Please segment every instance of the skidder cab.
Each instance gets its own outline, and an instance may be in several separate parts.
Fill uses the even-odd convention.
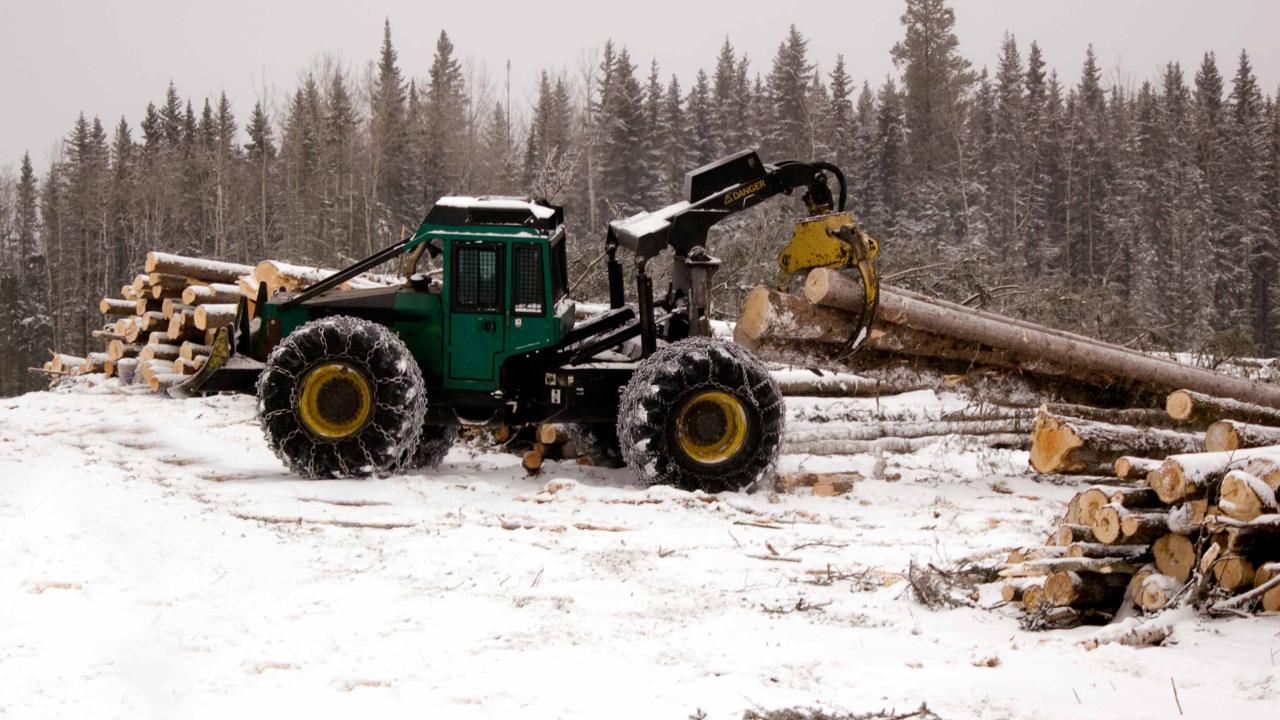
[[[514,426],[552,422],[569,424],[579,451],[606,465],[628,464],[643,481],[714,491],[746,487],[771,472],[782,441],[782,397],[766,369],[745,348],[711,337],[710,279],[721,262],[705,250],[707,231],[718,221],[776,194],[802,187],[809,212],[779,262],[785,273],[817,266],[851,268],[863,279],[873,313],[875,246],[844,211],[845,179],[836,167],[821,163],[765,164],[747,150],[687,174],[685,201],[610,224],[605,246],[611,308],[581,323],[567,294],[564,214],[559,207],[521,197],[446,197],[439,200],[413,235],[301,291],[268,297],[263,284],[254,303],[242,300],[234,327],[219,332],[209,363],[177,392],[256,391],[266,440],[291,470],[310,477],[359,476],[434,467],[444,457],[461,424]],[[357,274],[396,261],[403,283],[369,289],[342,289]],[[656,298],[647,265],[671,248],[671,286]],[[636,301],[627,303],[622,249],[631,254]],[[827,174],[840,182],[839,207],[834,207]]]

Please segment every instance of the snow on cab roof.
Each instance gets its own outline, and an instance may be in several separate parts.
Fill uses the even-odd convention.
[[[527,211],[533,214],[536,218],[544,220],[552,218],[556,209],[535,203],[527,197],[507,196],[448,196],[438,199],[436,206],[490,210]]]

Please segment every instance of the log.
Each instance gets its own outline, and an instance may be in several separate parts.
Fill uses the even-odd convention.
[[[1213,575],[1219,586],[1229,591],[1234,592],[1253,585],[1255,572],[1254,564],[1246,557],[1228,554],[1215,560],[1212,565]]]
[[[522,455],[522,466],[529,475],[534,475],[540,472],[543,462],[543,455],[535,450],[529,450]]]
[[[537,441],[546,445],[557,445],[565,443],[570,439],[567,430],[561,425],[550,423],[545,423],[538,426],[536,433]]]
[[[239,277],[251,274],[254,270],[250,266],[227,262],[182,256],[168,253],[150,252],[146,258],[145,268],[148,273],[158,272],[225,283],[235,283]]]
[[[1250,605],[1254,601],[1261,601],[1262,610],[1269,612],[1275,612],[1280,611],[1280,575],[1276,575],[1247,592],[1219,602],[1210,607],[1210,611],[1216,613],[1228,613]]]
[[[1162,616],[1139,622],[1136,618],[1129,618],[1124,622],[1108,628],[1080,644],[1087,650],[1092,650],[1104,644],[1116,644],[1132,647],[1146,647],[1160,644],[1169,638],[1174,632],[1174,621],[1167,617]]]
[[[147,279],[148,285],[152,289],[151,296],[157,299],[165,297],[181,297],[181,292],[190,283],[185,275],[160,272],[149,272]],[[166,291],[162,294],[157,293],[157,288]]]
[[[1126,597],[1135,605],[1141,606],[1141,601],[1142,587],[1147,577],[1157,574],[1157,569],[1153,563],[1147,563],[1132,576],[1126,591]]]
[[[871,396],[897,393],[895,389],[887,387],[882,381],[848,373],[833,372],[797,368],[789,369],[771,370],[771,374],[784,396],[839,397]]]
[[[1114,461],[1113,468],[1116,477],[1123,479],[1136,479],[1145,478],[1147,474],[1159,467],[1161,460],[1128,456],[1121,456]]]
[[[808,442],[792,443],[784,437],[782,452],[786,454],[804,454],[833,456],[842,455],[855,455],[878,452],[891,453],[912,453],[952,438],[963,438],[964,442],[977,446],[1020,449],[1025,446],[1026,439],[1024,435],[1016,434],[993,434],[972,436],[928,436],[912,438],[885,437],[873,440],[819,440]]]
[[[1114,503],[1098,508],[1091,526],[1097,542],[1104,544],[1142,544],[1149,543],[1167,532],[1167,512],[1134,512]]]
[[[1029,583],[1022,588],[1022,602],[1025,612],[1030,613],[1037,613],[1045,602],[1044,594],[1043,581],[1042,580]]]
[[[1115,607],[1123,595],[1129,580],[1128,576],[1115,574],[1081,573],[1069,571],[1050,574],[1046,579],[1044,585],[1044,597],[1053,605],[1075,607]]]
[[[1230,419],[1248,423],[1268,425],[1280,425],[1280,410],[1268,405],[1257,404],[1257,400],[1248,397],[1232,399],[1187,389],[1179,389],[1170,393],[1166,400],[1166,412],[1173,420],[1182,421],[1201,422],[1207,425],[1219,420]]]
[[[147,382],[152,391],[159,393],[184,381],[185,377],[181,374],[171,373],[159,373],[153,374],[148,378]]]
[[[1164,411],[1146,408],[1134,408],[1116,409],[1069,403],[1047,403],[1043,406],[1051,415],[1070,417],[1097,422],[1119,425],[1127,425],[1187,430],[1193,429],[1186,423],[1180,423],[1171,419]]]
[[[1067,556],[1067,548],[1058,546],[1043,546],[1039,547],[1032,547],[1016,548],[1010,552],[1006,559],[1006,565],[1014,565],[1031,560],[1035,560],[1047,558],[1059,558]]]
[[[149,293],[146,296],[138,298],[135,302],[135,315],[143,315],[149,312],[161,312],[163,315],[163,301],[154,299]]]
[[[1040,474],[1095,473],[1110,470],[1119,457],[1127,455],[1163,455],[1192,452],[1199,449],[1201,440],[1193,434],[1161,429],[1144,429],[1055,416],[1042,410],[1037,417],[1032,431],[1030,461],[1033,468]]]
[[[195,327],[203,331],[220,328],[232,324],[235,320],[237,304],[206,304],[196,306],[195,315]]]
[[[107,315],[127,316],[135,314],[136,303],[125,299],[108,298],[104,297],[99,304],[99,309],[102,314]]]
[[[84,361],[78,369],[79,374],[103,372],[105,363],[110,360],[106,352],[95,352],[87,354]]]
[[[1031,419],[1010,418],[993,420],[925,421],[921,422],[903,421],[879,421],[869,420],[853,423],[788,423],[785,442],[798,444],[827,441],[874,440],[882,438],[906,438],[935,437],[952,435],[981,436],[999,434],[1025,434],[1031,427]]]
[[[1233,377],[1186,365],[1094,339],[928,297],[893,287],[881,287],[878,316],[881,320],[948,337],[982,344],[998,350],[1008,350],[1028,358],[1052,358],[1055,363],[1170,390],[1181,388],[1217,397],[1244,401],[1280,411],[1280,387]],[[818,269],[810,273],[827,273],[826,283],[858,286],[857,282],[832,270]]]
[[[840,310],[816,306],[789,295],[765,288],[757,287],[748,293],[734,331],[734,340],[750,348],[767,338],[795,341],[810,341],[828,344],[839,344],[845,342],[856,328],[856,317]]]
[[[1243,448],[1254,448],[1280,445],[1280,428],[1253,424],[1228,419],[1218,421],[1209,426],[1205,434],[1205,451],[1231,451]]]
[[[171,362],[178,359],[180,350],[179,346],[167,344],[149,344],[141,350],[138,356],[140,360],[146,361],[153,360],[162,360]]]
[[[1180,583],[1185,583],[1189,578],[1196,565],[1197,558],[1194,543],[1185,536],[1173,533],[1169,533],[1161,537],[1154,542],[1152,548],[1155,564],[1159,572],[1174,579]]]
[[[1231,452],[1195,453],[1171,456],[1166,458],[1158,469],[1148,475],[1147,482],[1158,494],[1163,503],[1174,504],[1186,499],[1193,499],[1205,496],[1210,488],[1216,485],[1233,463],[1242,463],[1258,458],[1280,462],[1280,448],[1276,447],[1244,449]]]
[[[1056,529],[1053,536],[1055,545],[1068,546],[1075,543],[1095,543],[1096,539],[1091,526],[1077,523],[1067,523],[1063,522]]]
[[[185,304],[193,306],[203,304],[236,303],[242,295],[239,288],[236,284],[212,283],[206,286],[192,285],[185,288],[180,300]]]
[[[999,573],[1001,577],[1025,577],[1046,576],[1055,572],[1080,572],[1132,574],[1140,569],[1138,565],[1130,562],[1108,558],[1049,558],[1030,560],[1003,568]]]
[[[1142,583],[1139,604],[1145,611],[1152,612],[1164,609],[1172,600],[1181,589],[1184,583],[1166,575],[1156,573],[1146,577]]]
[[[167,330],[169,319],[164,316],[162,312],[156,311],[149,311],[139,316],[138,323],[141,330],[146,331],[163,331]]]
[[[1262,457],[1247,459],[1242,468],[1246,472],[1260,479],[1274,490],[1280,490],[1280,461]]]
[[[1168,518],[1168,527],[1171,532],[1184,535],[1190,535],[1198,531],[1203,524],[1209,509],[1207,499],[1202,498],[1185,502],[1176,506],[1170,510]]]
[[[117,361],[123,358],[135,357],[142,351],[142,346],[135,344],[130,344],[117,340],[112,340],[108,345],[107,355],[110,360]]]
[[[1223,478],[1219,492],[1219,507],[1222,513],[1236,520],[1249,521],[1261,515],[1277,513],[1278,509],[1275,490],[1259,478],[1243,470],[1231,470]]]
[[[134,380],[138,364],[136,358],[123,358],[114,361],[116,374],[124,384],[131,384]]]
[[[125,336],[123,333],[115,332],[114,326],[108,326],[113,329],[96,330],[91,333],[92,337],[110,342],[112,340],[124,340]]]
[[[1109,558],[1132,563],[1148,563],[1152,558],[1151,546],[1147,544],[1118,545],[1087,542],[1073,542],[1066,549],[1066,557]]]
[[[54,353],[48,369],[55,373],[72,373],[84,364],[85,358],[66,354]]]
[[[179,357],[185,360],[191,361],[197,356],[209,356],[212,352],[212,346],[188,341],[181,343],[180,348]]]
[[[180,298],[167,298],[161,302],[161,312],[167,318],[172,319],[175,313],[180,313],[185,311],[194,312],[195,305],[183,303]]]

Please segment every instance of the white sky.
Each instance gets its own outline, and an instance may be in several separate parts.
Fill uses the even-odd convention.
[[[411,76],[425,76],[439,31],[445,28],[464,58],[485,66],[496,82],[508,58],[512,64],[513,103],[518,113],[527,110],[537,71],[544,66],[576,72],[581,58],[609,37],[629,48],[643,71],[656,56],[666,77],[676,72],[687,89],[698,66],[710,70],[725,35],[753,58],[753,70],[764,72],[788,25],[794,22],[810,40],[811,58],[828,71],[838,53],[844,53],[853,77],[878,82],[893,70],[888,51],[901,34],[902,0],[833,0],[785,3],[777,0],[597,2],[377,0],[0,0],[0,167],[15,166],[23,150],[30,150],[37,166],[46,167],[58,138],[66,134],[79,111],[99,115],[109,129],[124,115],[135,129],[148,100],[159,101],[170,78],[199,111],[203,98],[226,90],[242,123],[264,86],[280,98],[315,57],[327,52],[358,68],[377,55],[384,17],[389,17],[403,72]],[[1073,82],[1087,44],[1093,42],[1109,81],[1137,82],[1154,77],[1164,61],[1181,61],[1189,79],[1205,50],[1216,51],[1224,76],[1232,77],[1239,51],[1247,47],[1264,90],[1273,94],[1280,79],[1280,1],[1254,0],[953,0],[963,52],[978,66],[993,65],[1003,31],[1013,31],[1022,47],[1038,39],[1050,66]]]

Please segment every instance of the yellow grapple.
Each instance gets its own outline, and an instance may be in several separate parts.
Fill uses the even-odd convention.
[[[878,242],[859,228],[849,212],[836,212],[803,219],[796,223],[792,239],[778,254],[779,267],[786,276],[795,277],[812,269],[821,268],[855,271],[860,277],[866,294],[859,323],[842,350],[842,356],[857,350],[866,339],[878,305],[879,277],[874,263],[878,254]]]

